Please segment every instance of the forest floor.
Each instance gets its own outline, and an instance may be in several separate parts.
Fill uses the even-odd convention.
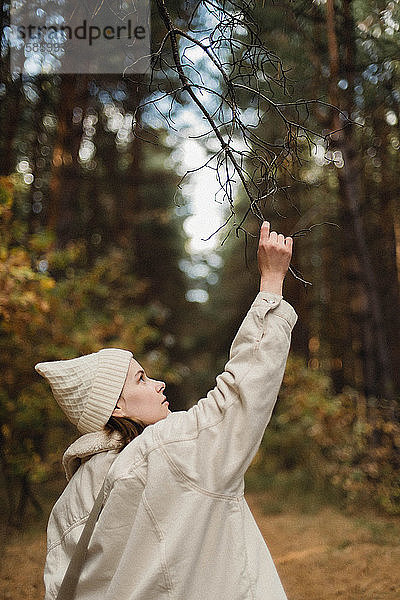
[[[273,557],[289,600],[332,600],[340,598],[347,600],[400,600],[400,519],[380,516],[372,512],[363,511],[362,515],[346,515],[333,507],[323,507],[314,512],[306,513],[290,509],[274,514],[268,513],[268,498],[264,492],[246,493],[246,498]],[[43,596],[42,572],[45,554],[45,537],[42,528],[23,533],[14,533],[8,537],[3,553],[0,569],[0,600],[41,600]]]

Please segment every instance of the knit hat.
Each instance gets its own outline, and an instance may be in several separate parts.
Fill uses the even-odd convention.
[[[71,359],[37,363],[35,367],[36,371],[47,379],[50,384],[54,397],[70,421],[75,424],[81,433],[87,433],[101,430],[111,416],[121,392],[126,378],[130,362],[133,355],[130,351],[114,348],[107,348],[94,353]]]

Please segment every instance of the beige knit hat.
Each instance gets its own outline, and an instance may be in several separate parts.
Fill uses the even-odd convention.
[[[107,348],[94,353],[72,359],[44,362],[35,365],[36,371],[48,380],[56,400],[70,421],[75,424],[81,433],[87,433],[101,430],[111,416],[121,392],[126,378],[130,362],[133,355],[130,351],[114,348]]]

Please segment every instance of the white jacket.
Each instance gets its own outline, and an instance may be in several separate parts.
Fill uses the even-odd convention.
[[[170,413],[165,419],[149,426],[117,455],[117,437],[110,440],[104,432],[83,435],[66,450],[63,461],[69,483],[53,508],[48,525],[48,550],[45,568],[46,600],[54,599],[95,498],[106,476],[105,503],[93,533],[75,597],[80,600],[286,600],[286,596],[266,544],[244,498],[244,475],[259,447],[274,406],[284,373],[293,327],[298,319],[294,309],[280,295],[259,291],[233,341],[225,371],[216,378],[216,386],[190,410]]]

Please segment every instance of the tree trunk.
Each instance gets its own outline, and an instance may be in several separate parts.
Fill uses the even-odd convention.
[[[11,174],[15,167],[15,154],[13,146],[18,124],[18,120],[20,116],[21,88],[21,78],[13,82],[11,82],[9,75],[6,79],[7,94],[2,109],[2,122],[1,126],[2,132],[2,143],[0,155],[0,176],[5,176]]]
[[[78,203],[80,182],[78,155],[82,131],[81,124],[77,125],[73,124],[73,109],[77,104],[82,107],[82,100],[86,105],[88,76],[78,76],[63,73],[60,91],[59,110],[57,117],[57,128],[56,139],[53,150],[52,165],[52,171],[49,186],[50,196],[47,211],[47,227],[56,234],[56,243],[62,247],[73,237],[73,229],[79,207]]]
[[[7,498],[8,508],[8,517],[7,521],[10,523],[15,509],[15,492],[13,483],[13,479],[10,473],[9,465],[4,451],[4,444],[3,435],[0,427],[0,463],[3,475],[4,483],[5,483],[4,487]]]
[[[360,162],[355,147],[352,125],[332,134],[332,147],[341,151],[344,164],[343,168],[337,168],[340,194],[351,223],[355,244],[354,248],[359,262],[362,285],[367,299],[367,306],[370,314],[365,314],[364,327],[364,371],[366,387],[366,394],[380,395],[392,400],[394,394],[391,364],[384,326],[384,318],[379,297],[376,277],[370,255],[360,208],[363,197]],[[355,44],[354,39],[354,21],[352,15],[352,0],[343,0],[343,42],[344,53],[343,70],[339,69],[339,49],[335,28],[335,12],[333,0],[327,0],[327,30],[331,77],[329,92],[329,101],[347,111],[351,116],[354,105],[353,101]],[[339,96],[337,87],[339,70],[348,83],[347,93]],[[335,110],[332,114],[332,130],[342,129],[343,124]],[[370,376],[371,365],[375,365],[376,377]],[[368,342],[375,339],[375,348]],[[374,349],[374,356],[370,355]]]

